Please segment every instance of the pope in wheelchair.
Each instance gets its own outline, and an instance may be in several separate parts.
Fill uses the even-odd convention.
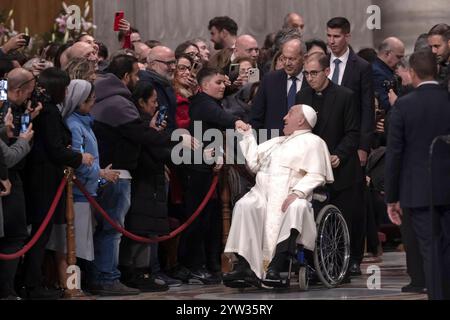
[[[243,136],[240,146],[248,167],[256,176],[256,184],[234,207],[230,231],[224,251],[235,261],[233,271],[223,274],[223,284],[232,287],[239,281],[254,285],[266,281],[281,281],[281,272],[289,255],[293,255],[298,244],[309,250],[314,250],[317,233],[313,207],[311,203],[313,190],[334,180],[329,151],[325,142],[311,132],[317,121],[316,111],[311,107],[306,105],[296,105],[291,108],[284,120],[284,136],[272,139],[258,146],[252,130],[240,131]]]

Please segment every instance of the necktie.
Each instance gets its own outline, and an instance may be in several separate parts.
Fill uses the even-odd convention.
[[[296,96],[297,92],[297,78],[295,77],[291,77],[290,79],[292,82],[292,84],[288,93],[288,110],[293,106],[295,105]]]
[[[339,85],[340,70],[340,66],[339,66],[342,61],[338,59],[335,59],[334,61],[335,67],[334,72],[332,78],[332,82]]]

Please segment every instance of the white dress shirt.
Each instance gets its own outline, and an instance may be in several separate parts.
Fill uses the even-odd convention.
[[[340,70],[339,77],[339,83],[337,84],[341,85],[342,83],[343,77],[348,60],[350,52],[350,50],[348,47],[346,51],[341,57],[337,57],[332,53],[331,52],[330,66],[330,70],[329,79],[332,80],[335,68],[335,63],[333,62],[337,59],[338,59],[342,62],[339,65],[339,72]]]
[[[304,77],[303,74],[303,70],[296,76],[297,80],[296,82],[297,88],[296,86],[297,92],[297,93],[299,92],[302,86],[303,81]],[[288,95],[293,81],[291,80],[291,76],[288,75],[287,86],[287,93]]]

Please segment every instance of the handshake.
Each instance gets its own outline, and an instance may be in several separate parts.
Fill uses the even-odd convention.
[[[252,129],[251,125],[247,124],[241,120],[239,120],[235,122],[235,128],[239,133],[243,134],[247,133],[252,130]]]

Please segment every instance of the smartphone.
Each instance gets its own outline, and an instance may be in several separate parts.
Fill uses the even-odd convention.
[[[191,72],[192,76],[196,77],[198,73],[202,68],[203,67],[201,63],[195,62],[194,62],[191,68]]]
[[[26,113],[25,113],[21,116],[21,120],[20,133],[22,133],[26,132],[30,124],[30,114]]]
[[[25,46],[26,47],[28,47],[30,43],[30,36],[28,35],[23,35],[22,38],[26,41]]]
[[[229,73],[230,79],[232,76],[236,76],[236,78],[239,74],[240,66],[240,64],[231,64],[229,69]]]
[[[159,109],[159,113],[156,122],[156,124],[159,128],[165,120],[166,120],[168,112],[168,107],[166,106],[160,106]]]
[[[250,68],[248,72],[248,83],[255,83],[260,81],[260,72],[258,68]]]
[[[7,80],[2,79],[1,81],[0,79],[0,101],[6,101],[7,99],[7,94],[8,84]]]
[[[115,14],[114,27],[114,31],[119,31],[120,20],[124,19],[124,12],[122,11],[117,12]]]

